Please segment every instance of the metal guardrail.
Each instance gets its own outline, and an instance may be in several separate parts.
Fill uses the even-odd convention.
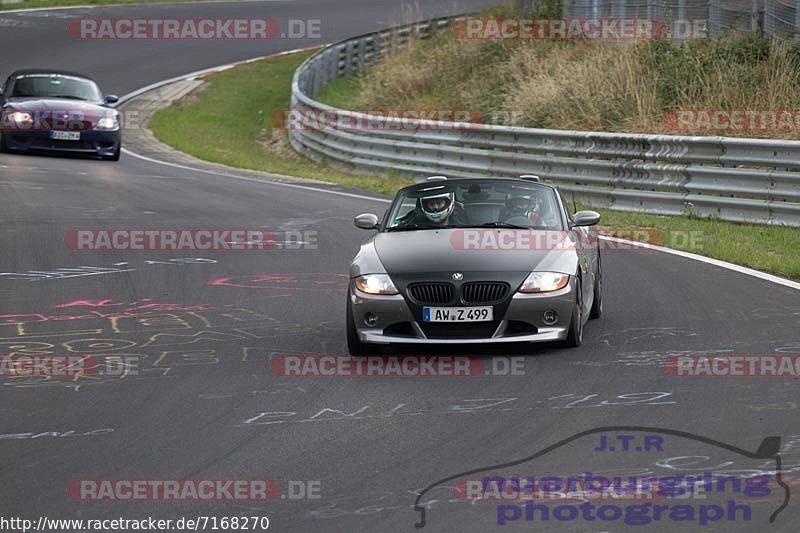
[[[563,7],[562,11],[564,18],[640,18],[659,19],[667,22],[678,39],[686,38],[680,34],[689,33],[689,27],[704,28],[707,35],[713,38],[730,31],[761,33],[766,36],[797,39],[800,28],[800,2],[796,0],[562,0]],[[531,7],[540,5],[540,0],[531,0]]]
[[[703,28],[709,37],[716,37],[727,32],[758,32],[763,31],[765,35],[787,37],[797,28],[795,21],[795,5],[798,0],[563,0],[563,17],[570,18],[643,18],[664,20],[677,39],[686,38],[680,34],[690,32],[689,28]]]
[[[412,36],[426,37],[432,32],[450,25],[456,19],[441,19],[364,35],[332,44],[307,59],[295,72],[292,85],[291,112],[300,116],[329,117],[325,122],[288,128],[293,148],[313,159],[355,172],[377,174],[406,173],[418,176],[441,174],[453,177],[511,177],[533,173],[558,186],[565,196],[589,205],[617,210],[671,215],[688,214],[732,221],[800,227],[800,142],[710,137],[698,137],[550,130],[480,124],[442,123],[438,130],[421,121],[382,117],[334,108],[313,100],[323,86],[341,76],[350,76],[369,63],[377,61],[392,44],[401,44]],[[382,122],[385,128],[362,128],[357,123],[370,120]]]

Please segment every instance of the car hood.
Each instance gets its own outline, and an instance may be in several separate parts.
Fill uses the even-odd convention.
[[[444,229],[378,233],[373,239],[374,249],[388,274],[404,274],[418,272],[472,271],[489,272],[506,272],[553,271],[573,275],[577,267],[577,254],[573,247],[558,246],[567,238],[572,238],[572,233],[556,232],[561,238],[558,242],[546,237],[554,232],[523,231],[529,235],[529,242],[537,242],[522,249],[502,249],[490,246],[482,249],[472,249],[464,244],[465,231],[484,236],[489,232],[488,241],[482,239],[481,242],[496,242],[502,233],[506,234],[507,242],[511,242],[510,235],[516,234],[516,230],[500,229]]]
[[[49,114],[56,113],[68,113],[73,117],[79,118],[81,120],[87,120],[95,123],[101,118],[114,111],[110,108],[97,104],[89,102],[77,100],[54,98],[9,98],[4,107],[9,107],[21,112],[47,114],[42,118],[50,118]]]

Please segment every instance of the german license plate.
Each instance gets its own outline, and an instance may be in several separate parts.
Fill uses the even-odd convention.
[[[54,131],[50,131],[50,138],[54,140],[71,140],[75,141],[80,140],[80,132],[62,131],[58,131],[52,130]]]
[[[423,307],[423,320],[426,322],[480,322],[493,320],[493,309],[490,305],[485,307]]]

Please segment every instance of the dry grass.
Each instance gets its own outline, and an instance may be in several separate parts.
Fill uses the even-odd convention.
[[[580,46],[554,46],[545,54],[530,46],[519,47],[504,65],[509,81],[507,93],[503,101],[505,110],[516,113],[518,124],[527,126],[566,129],[608,130],[612,129],[635,130],[644,126],[651,127],[659,121],[658,96],[653,84],[649,83],[646,68],[638,61],[633,60],[630,48],[611,45],[596,45],[587,53],[586,45]],[[621,53],[621,48],[629,53]]]
[[[321,96],[330,103],[355,109],[429,109],[480,110],[494,123],[510,123],[530,127],[652,133],[674,133],[799,139],[800,124],[792,131],[736,129],[687,131],[677,131],[664,117],[672,110],[800,110],[800,47],[787,42],[735,36],[712,41],[696,41],[680,44],[665,40],[629,44],[568,42],[459,40],[448,29],[427,40],[418,40],[393,50],[384,60],[357,79],[357,90],[338,93],[335,86]]]

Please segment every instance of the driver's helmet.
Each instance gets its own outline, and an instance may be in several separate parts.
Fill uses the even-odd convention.
[[[455,207],[455,199],[453,191],[444,193],[434,193],[430,195],[419,198],[419,205],[422,212],[431,222],[439,224],[444,222],[452,213]]]
[[[525,192],[527,193],[509,193],[506,198],[506,206],[510,214],[528,215],[535,209],[536,200],[532,194]]]

